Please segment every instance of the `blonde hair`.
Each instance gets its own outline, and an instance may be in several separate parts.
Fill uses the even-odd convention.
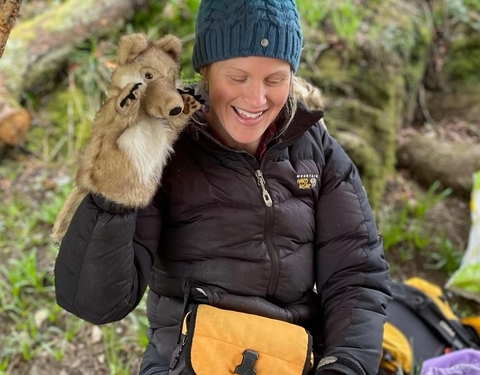
[[[277,117],[275,121],[280,118],[284,118],[283,124],[277,123],[277,133],[276,137],[280,137],[287,129],[293,120],[297,109],[297,97],[296,92],[294,88],[294,75],[292,71],[291,77],[289,93],[286,101],[282,110]]]

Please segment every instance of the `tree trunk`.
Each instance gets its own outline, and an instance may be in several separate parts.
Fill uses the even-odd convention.
[[[0,0],[0,58],[2,57],[6,43],[8,39],[10,32],[14,25],[21,6],[22,0]]]
[[[18,102],[23,91],[30,89],[36,84],[48,80],[61,64],[65,62],[76,46],[89,37],[97,38],[123,27],[126,21],[132,17],[136,9],[147,4],[149,0],[71,0],[59,6],[52,7],[47,11],[36,17],[18,24],[12,31],[6,46],[4,55],[0,60],[0,130],[9,129],[9,134],[16,133],[20,138],[16,140],[17,144],[23,141],[21,136],[30,124],[30,117]],[[5,141],[0,134],[0,141]],[[18,129],[12,133],[11,129]]]
[[[480,144],[462,144],[436,140],[426,136],[421,135],[417,135],[406,141],[397,149],[397,166],[408,170],[414,179],[427,187],[431,186],[437,179],[445,188],[450,187],[457,193],[468,198],[470,195],[472,187],[472,176],[475,171],[480,170]]]

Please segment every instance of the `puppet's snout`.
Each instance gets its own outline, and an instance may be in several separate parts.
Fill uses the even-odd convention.
[[[145,97],[147,101],[145,104],[145,109],[149,116],[163,118],[177,116],[182,113],[184,105],[183,99],[176,89],[174,81],[170,79],[161,78],[149,83],[146,90]]]

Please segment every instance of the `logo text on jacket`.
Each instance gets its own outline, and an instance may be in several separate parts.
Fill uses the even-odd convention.
[[[297,183],[299,189],[304,190],[309,190],[315,188],[316,184],[317,184],[318,176],[317,174],[299,174],[296,179]]]

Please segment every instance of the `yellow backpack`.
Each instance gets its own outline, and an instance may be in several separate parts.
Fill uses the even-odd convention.
[[[384,329],[383,351],[379,374],[384,375],[414,375],[420,370],[423,361],[455,350],[469,348],[480,349],[480,317],[470,317],[461,319],[453,312],[443,291],[440,287],[424,279],[418,277],[414,277],[402,282],[391,282],[393,299],[387,307],[387,322]]]

